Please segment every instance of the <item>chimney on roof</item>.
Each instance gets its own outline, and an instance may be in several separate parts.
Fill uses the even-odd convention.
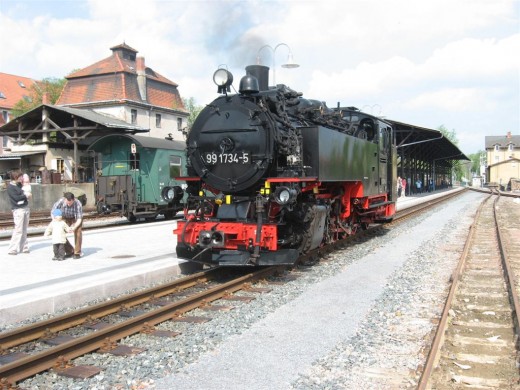
[[[510,139],[511,137],[511,133],[509,130],[507,133],[507,138]]]
[[[142,100],[145,101],[147,100],[146,75],[145,68],[146,70],[145,63],[145,58],[143,57],[138,56],[137,58],[136,56],[136,65],[137,81],[140,95]]]

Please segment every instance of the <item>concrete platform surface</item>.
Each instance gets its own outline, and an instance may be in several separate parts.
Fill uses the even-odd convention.
[[[29,238],[30,254],[7,255],[8,240],[0,241],[0,327],[22,321],[29,317],[46,313],[53,313],[67,307],[81,305],[94,300],[111,296],[142,286],[168,279],[179,274],[179,262],[175,254],[176,239],[172,232],[176,225],[176,221],[159,221],[151,223],[119,226],[101,229],[83,231],[83,256],[79,259],[67,259],[63,261],[52,261],[53,253],[51,239],[43,237],[43,230],[40,236]],[[69,240],[73,243],[73,237],[71,233]]]

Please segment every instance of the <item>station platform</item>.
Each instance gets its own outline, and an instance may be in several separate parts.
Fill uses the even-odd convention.
[[[169,220],[142,224],[120,224],[110,228],[86,230],[83,233],[83,256],[77,260],[53,261],[52,244],[50,238],[43,237],[44,228],[39,229],[40,235],[29,237],[30,254],[7,255],[8,240],[0,240],[0,331],[7,326],[37,315],[52,314],[68,307],[76,307],[138,288],[170,279],[184,272],[191,271],[196,266],[178,259],[175,254],[176,238],[172,232],[177,222]],[[402,197],[397,201],[397,211],[402,210],[424,201],[425,197],[431,199],[441,196],[448,191],[459,191],[463,188],[451,189]],[[0,232],[0,237],[11,237],[11,230]],[[38,228],[30,229],[32,233],[38,233]],[[72,233],[69,240],[73,242]]]
[[[29,237],[30,254],[22,253],[15,256],[7,254],[9,240],[0,240],[0,330],[7,325],[17,323],[33,316],[56,312],[64,308],[81,305],[165,280],[178,275],[182,272],[184,262],[177,259],[175,253],[176,239],[172,232],[176,225],[174,220],[132,225],[127,224],[101,229],[83,230],[83,256],[79,259],[67,259],[63,261],[53,261],[53,252],[51,239],[42,236],[45,228],[41,228],[41,235]],[[11,231],[4,231],[1,235],[11,237]],[[31,229],[31,233],[38,233],[36,228]],[[68,238],[73,244],[73,234]]]

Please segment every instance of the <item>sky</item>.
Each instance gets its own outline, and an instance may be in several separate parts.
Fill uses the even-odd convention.
[[[330,107],[353,106],[374,115],[432,129],[443,127],[455,133],[459,147],[466,155],[485,149],[485,136],[520,135],[520,0],[190,0],[0,0],[0,72],[37,79],[65,77],[73,71],[90,65],[111,55],[110,47],[125,43],[138,51],[150,68],[176,83],[183,98],[193,98],[196,105],[205,106],[218,96],[212,77],[215,70],[223,66],[233,74],[235,89],[247,66],[259,62],[271,68],[271,84],[284,84],[301,93],[305,98],[323,101]],[[282,68],[290,53],[299,67],[292,69]]]

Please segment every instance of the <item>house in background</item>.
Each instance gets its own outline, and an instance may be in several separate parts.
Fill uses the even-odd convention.
[[[84,109],[89,109],[124,121],[132,125],[150,129],[149,136],[159,138],[171,137],[175,140],[184,141],[183,131],[186,127],[189,114],[186,110],[178,90],[178,85],[145,65],[145,58],[137,56],[138,51],[124,43],[111,48],[112,52],[111,56],[66,76],[67,82],[56,105]]]
[[[503,189],[507,189],[515,179],[520,179],[520,136],[511,134],[509,131],[505,136],[485,136],[485,145],[487,161],[486,174],[487,183],[492,183],[498,185]]]
[[[7,123],[13,118],[12,111],[13,108],[17,102],[23,99],[30,101],[31,97],[29,92],[33,85],[37,83],[35,80],[25,77],[0,72],[0,127]],[[0,136],[0,155],[3,149],[9,149],[8,138]]]

